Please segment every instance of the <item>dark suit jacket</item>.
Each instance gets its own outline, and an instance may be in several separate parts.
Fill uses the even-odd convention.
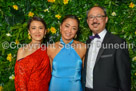
[[[126,44],[124,40],[116,36],[111,34],[112,33],[107,32],[105,36],[102,44],[104,44],[103,47],[100,48],[96,61],[93,71],[93,87],[94,91],[131,91],[131,78],[130,63],[129,54],[127,48],[122,49],[120,48],[116,48],[115,46],[119,44],[124,43]],[[89,48],[88,47],[85,59],[84,68],[82,74],[82,80],[83,90],[85,91],[86,76],[87,62],[88,52]],[[113,44],[115,48],[106,48],[106,44]],[[91,41],[89,40],[87,40],[87,44],[90,44]]]

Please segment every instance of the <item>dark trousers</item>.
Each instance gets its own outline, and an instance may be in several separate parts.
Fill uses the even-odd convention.
[[[85,87],[85,91],[95,91],[93,89]]]

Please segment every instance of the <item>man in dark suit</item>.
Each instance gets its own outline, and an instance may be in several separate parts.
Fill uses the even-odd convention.
[[[114,35],[113,35],[106,30],[105,27],[108,20],[105,9],[103,7],[95,6],[90,9],[87,14],[87,22],[91,31],[92,31],[93,35],[94,36],[90,36],[89,40],[87,40],[87,45],[90,45],[87,50],[87,51],[85,59],[84,67],[82,75],[83,89],[85,91],[131,91],[131,86],[130,63],[129,54],[127,48],[127,46],[122,46],[122,45],[127,43],[122,39]]]

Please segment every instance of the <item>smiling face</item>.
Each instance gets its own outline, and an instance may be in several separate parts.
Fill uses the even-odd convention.
[[[31,22],[30,26],[28,31],[32,38],[32,41],[35,42],[36,41],[41,42],[46,32],[45,31],[45,27],[42,22],[34,20],[34,21]]]
[[[89,27],[92,31],[94,34],[99,33],[105,29],[106,24],[108,20],[108,18],[106,15],[105,17],[104,10],[98,7],[93,7],[88,13],[87,24],[88,22]],[[90,18],[94,17],[93,18],[93,19]]]
[[[60,29],[60,31],[62,35],[62,38],[64,42],[67,41],[71,41],[75,36],[78,30],[78,23],[75,19],[69,18],[68,18],[61,24]]]

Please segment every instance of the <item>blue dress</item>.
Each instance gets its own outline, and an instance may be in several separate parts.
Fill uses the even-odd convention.
[[[64,43],[62,39],[60,39],[61,44],[63,44],[63,46],[59,53],[57,54],[53,60],[52,69],[52,77],[50,82],[49,91],[82,91],[81,78],[82,61],[80,57],[77,53],[72,46],[69,46],[73,43],[73,39],[70,43],[66,44]]]

